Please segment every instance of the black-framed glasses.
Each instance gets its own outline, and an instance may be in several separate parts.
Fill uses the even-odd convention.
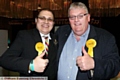
[[[47,21],[46,20],[49,22],[53,22],[55,20],[51,18],[39,17],[37,18],[43,21]]]
[[[69,16],[69,19],[74,20],[77,18],[78,19],[80,19],[87,15],[89,13],[84,13],[86,14],[80,14],[76,16]]]

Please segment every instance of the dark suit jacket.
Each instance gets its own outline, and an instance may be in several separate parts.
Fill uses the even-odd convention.
[[[114,36],[108,32],[100,28],[95,27],[91,25],[90,26],[90,32],[88,36],[88,39],[92,38],[96,40],[97,44],[95,48],[93,49],[94,51],[94,58],[95,64],[94,73],[93,77],[91,76],[90,71],[81,71],[78,67],[78,73],[76,77],[76,80],[109,80],[117,75],[119,71],[119,61],[118,48],[117,48]],[[57,62],[59,62],[59,57],[60,59],[61,52],[68,37],[71,31],[70,25],[65,25],[63,26],[59,26],[61,27],[57,30],[56,34],[58,42],[58,49]],[[87,48],[86,46],[86,50],[87,52]]]
[[[15,40],[8,50],[0,57],[0,65],[5,68],[9,70],[15,71],[19,72],[21,76],[46,76],[50,79],[48,80],[54,80],[54,78],[56,75],[56,54],[57,50],[55,45],[54,42],[54,35],[50,34],[52,39],[53,40],[50,40],[49,50],[48,55],[49,63],[47,67],[43,73],[39,73],[33,72],[30,74],[28,72],[29,65],[30,61],[34,59],[38,54],[38,53],[35,49],[35,44],[38,42],[42,42],[42,40],[38,30],[35,28],[36,29],[28,30],[20,31],[17,36]]]

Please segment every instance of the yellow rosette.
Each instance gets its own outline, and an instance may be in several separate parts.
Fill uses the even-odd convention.
[[[92,58],[93,56],[93,49],[96,45],[96,41],[94,39],[89,39],[86,43],[87,48],[88,46],[88,53]]]
[[[44,49],[44,44],[40,42],[37,42],[35,46],[35,48],[38,53],[39,56],[43,51]]]

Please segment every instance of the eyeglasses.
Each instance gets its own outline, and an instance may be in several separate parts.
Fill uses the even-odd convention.
[[[40,17],[37,18],[43,21],[47,21],[46,20],[49,22],[53,22],[54,20],[50,18]]]
[[[87,15],[89,13],[84,13],[86,14],[80,14],[76,16],[69,16],[69,19],[74,20],[75,20],[77,16],[77,19],[80,19]]]

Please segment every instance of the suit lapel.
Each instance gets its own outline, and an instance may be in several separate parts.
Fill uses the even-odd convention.
[[[60,34],[65,36],[59,38],[62,38],[60,40],[60,44],[58,41],[59,46],[57,58],[57,60],[58,62],[63,48],[67,39],[70,34],[71,30],[70,26],[66,26],[65,32],[64,30],[61,34],[60,32]]]
[[[96,41],[97,44],[97,35],[94,27],[92,26],[90,26],[90,32],[88,36],[88,39],[86,40],[93,39]],[[94,54],[96,51],[96,47],[92,50],[94,50]],[[88,48],[85,46],[86,51],[88,51]],[[93,55],[95,56],[95,54]],[[96,46],[97,46],[97,45],[96,44]]]
[[[94,26],[90,26],[90,30],[87,40],[91,39],[95,39],[96,41],[96,33],[94,28],[92,27]],[[85,48],[87,52],[88,50],[88,49],[85,44]]]
[[[42,41],[39,31],[36,29],[34,29],[33,32],[33,37],[36,43],[38,42],[42,42]]]

